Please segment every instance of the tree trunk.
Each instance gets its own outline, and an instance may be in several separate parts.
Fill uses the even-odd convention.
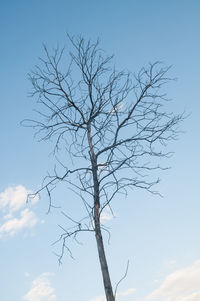
[[[98,252],[99,258],[102,274],[104,286],[104,288],[106,296],[106,300],[109,301],[114,301],[115,299],[113,293],[112,286],[109,273],[104,247],[103,240],[101,232],[100,223],[100,219],[99,221],[98,219],[97,224],[95,220],[95,233],[97,245]]]
[[[101,231],[100,218],[100,204],[99,185],[98,176],[97,171],[98,173],[97,160],[92,143],[91,132],[91,126],[92,125],[88,124],[88,139],[90,150],[90,154],[92,169],[93,178],[94,190],[94,196],[93,194],[94,200],[94,219],[95,235],[96,239],[99,258],[102,273],[104,288],[106,296],[106,300],[109,301],[115,301],[115,297],[114,296],[109,272],[105,253],[103,239]]]
[[[100,210],[99,189],[99,184],[97,174],[97,170],[96,165],[93,169],[94,190],[94,214],[95,234],[99,258],[102,274],[105,292],[107,301],[114,301],[115,299],[113,292],[112,286],[109,273],[106,257],[104,247],[103,239],[101,231],[100,218]]]

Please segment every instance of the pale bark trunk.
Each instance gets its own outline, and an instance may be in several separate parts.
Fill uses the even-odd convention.
[[[105,292],[107,301],[114,301],[115,299],[113,293],[112,286],[109,273],[106,256],[105,253],[103,239],[101,231],[100,218],[99,210],[100,210],[99,189],[99,185],[97,175],[97,170],[95,167],[93,170],[94,190],[94,216],[95,230],[95,234],[99,258],[102,274]]]
[[[106,296],[106,300],[109,301],[114,301],[115,299],[113,293],[112,286],[109,273],[104,247],[103,240],[101,232],[100,225],[98,224],[96,225],[95,226],[95,233],[97,245],[98,252],[99,258],[102,274],[104,286],[104,288]]]
[[[88,140],[90,148],[91,159],[92,169],[93,178],[94,190],[94,224],[96,241],[97,245],[98,253],[101,269],[103,281],[106,298],[107,301],[115,301],[115,299],[110,278],[107,261],[105,253],[103,239],[101,231],[100,218],[100,202],[99,189],[99,185],[97,171],[97,161],[92,142],[91,133],[91,128],[89,124],[88,126]]]

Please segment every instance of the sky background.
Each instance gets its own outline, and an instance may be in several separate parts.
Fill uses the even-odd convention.
[[[160,174],[162,181],[157,187],[163,198],[138,190],[130,192],[126,199],[117,197],[113,203],[115,218],[106,221],[112,232],[110,244],[105,240],[112,281],[114,286],[123,275],[129,259],[130,264],[127,276],[118,289],[118,299],[122,301],[146,301],[150,300],[167,301],[200,301],[200,242],[199,238],[200,224],[199,173],[200,167],[199,152],[200,148],[199,123],[200,102],[199,98],[200,74],[200,0],[170,0],[166,1],[150,0],[101,1],[91,0],[75,0],[11,1],[0,2],[0,34],[1,38],[0,57],[1,108],[0,129],[1,146],[0,151],[0,242],[1,246],[0,267],[0,277],[1,283],[0,300],[5,301],[67,301],[104,301],[104,295],[94,236],[85,236],[81,237],[82,245],[71,245],[75,261],[66,254],[60,267],[54,253],[60,250],[60,244],[52,246],[61,233],[57,225],[66,223],[59,210],[54,210],[47,216],[48,198],[44,195],[32,204],[26,204],[26,195],[39,187],[43,178],[53,167],[52,147],[51,143],[37,142],[31,129],[20,126],[20,121],[33,115],[34,100],[27,97],[30,87],[26,74],[38,63],[38,57],[42,55],[42,42],[51,48],[58,44],[67,46],[66,32],[75,35],[81,34],[87,38],[95,39],[99,37],[101,41],[101,47],[109,54],[115,53],[115,62],[118,69],[128,69],[134,72],[151,62],[162,61],[167,65],[172,65],[170,75],[178,79],[167,87],[168,97],[174,99],[170,106],[175,113],[185,111],[190,115],[182,125],[183,133],[178,141],[171,143],[169,147],[175,154],[165,163],[172,168]],[[72,210],[75,198],[64,186],[55,193],[55,200],[65,204],[65,210]]]

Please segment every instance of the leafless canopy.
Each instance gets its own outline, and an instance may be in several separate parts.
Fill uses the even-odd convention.
[[[169,68],[165,68],[158,62],[141,69],[137,75],[129,72],[115,70],[112,64],[113,56],[106,56],[104,51],[99,48],[99,41],[93,43],[80,37],[76,38],[68,37],[69,42],[73,50],[66,55],[65,49],[56,48],[51,55],[44,45],[45,58],[40,59],[40,63],[29,75],[33,90],[30,96],[37,96],[40,107],[39,111],[40,117],[39,121],[33,120],[24,120],[25,124],[34,127],[41,140],[54,140],[54,155],[66,150],[72,163],[67,166],[60,161],[63,170],[63,174],[55,168],[55,173],[47,177],[38,193],[46,189],[51,201],[51,190],[59,181],[66,181],[82,199],[84,204],[89,222],[86,227],[86,220],[76,222],[76,228],[71,231],[66,229],[61,237],[63,241],[63,248],[62,255],[67,246],[66,239],[71,236],[75,238],[80,231],[96,231],[97,214],[99,221],[101,214],[106,206],[110,206],[111,201],[118,192],[126,193],[128,188],[139,187],[152,192],[152,186],[157,183],[158,179],[152,180],[149,176],[152,170],[161,169],[154,159],[169,156],[164,147],[171,140],[176,139],[178,131],[177,126],[184,116],[167,112],[164,106],[167,102],[166,96],[162,92],[162,88],[170,79],[167,74]],[[95,206],[99,206],[96,212]]]

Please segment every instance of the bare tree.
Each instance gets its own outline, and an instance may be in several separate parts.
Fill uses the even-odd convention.
[[[47,175],[41,187],[36,193],[37,194],[46,189],[50,202],[50,207],[53,206],[51,201],[52,195],[51,190],[60,182],[66,182],[82,200],[86,211],[86,217],[77,221],[67,214],[62,213],[76,225],[71,229],[65,229],[59,240],[62,241],[61,259],[66,249],[71,252],[67,242],[70,237],[76,239],[81,232],[91,232],[95,234],[105,293],[107,301],[114,301],[115,297],[110,278],[103,242],[102,230],[106,230],[101,222],[101,216],[105,208],[109,206],[117,193],[126,193],[129,188],[141,188],[153,193],[152,187],[160,180],[151,178],[151,171],[165,169],[156,164],[156,158],[168,157],[169,153],[164,149],[168,142],[177,138],[178,131],[177,126],[184,116],[166,112],[164,105],[167,100],[165,95],[161,92],[162,86],[170,80],[167,75],[169,68],[165,68],[158,62],[151,64],[146,68],[142,68],[137,75],[124,71],[118,72],[112,65],[113,56],[107,56],[99,47],[99,41],[93,43],[81,37],[76,38],[68,36],[70,44],[73,50],[69,53],[69,65],[66,60],[65,49],[57,47],[51,55],[44,45],[45,57],[40,59],[40,64],[28,75],[33,89],[30,96],[38,96],[40,120],[25,120],[26,125],[33,127],[42,140],[54,140],[54,154],[57,158],[57,153],[66,151],[71,161],[68,166],[59,160],[63,173],[55,167],[53,175]]]

